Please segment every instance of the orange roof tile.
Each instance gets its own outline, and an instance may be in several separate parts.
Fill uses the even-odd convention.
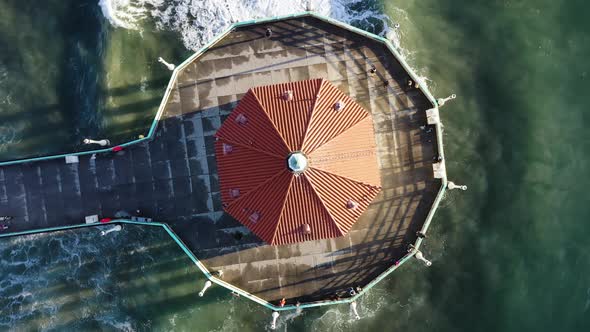
[[[258,87],[251,89],[259,100],[261,105],[284,139],[291,151],[300,151],[316,99],[322,83],[321,79],[312,80],[286,83],[262,87]],[[283,98],[284,93],[289,91],[293,92],[293,100],[288,101]]]
[[[215,144],[215,148],[218,167],[218,176],[223,179],[220,184],[220,189],[223,202],[227,204],[244,195],[268,179],[269,175],[274,175],[285,169],[285,163],[284,159],[276,156],[267,155],[246,147],[229,143],[224,143],[218,140]],[[224,151],[224,144],[227,150],[228,145],[231,150],[230,152]],[[247,171],[247,176],[244,175]]]
[[[317,238],[317,234],[321,234],[325,237],[337,237],[345,234],[334,221],[323,202],[307,178],[305,174],[293,178],[280,221],[278,225],[277,234],[274,239],[274,243],[278,244],[300,242]],[[304,230],[306,223],[309,227],[311,233],[307,234]]]
[[[265,113],[253,92],[249,90],[240,101],[238,105],[226,120],[221,128],[216,132],[216,137],[221,138],[225,141],[233,144],[247,146],[252,149],[268,153],[279,156],[282,156],[289,152],[289,149],[269,118]]]
[[[311,167],[319,169],[346,177],[358,181],[371,184],[380,184],[380,172],[369,171],[361,165],[365,163],[369,165],[377,165],[378,163],[375,144],[372,117],[367,117],[315,150],[308,155]]]
[[[370,114],[351,98],[341,91],[329,81],[323,80],[321,88],[319,92],[319,97],[313,112],[305,138],[302,149],[310,153],[341,133],[367,117],[371,117]],[[339,101],[344,102],[344,108],[338,112],[334,110],[335,104]]]
[[[249,228],[263,240],[272,244],[284,244],[345,235],[381,189],[372,118],[368,112],[326,80],[319,79],[252,88],[244,97],[216,134],[216,153],[222,198],[226,211]],[[298,154],[297,163],[290,168],[287,161],[293,152]],[[290,91],[292,98],[282,98],[285,91]]]

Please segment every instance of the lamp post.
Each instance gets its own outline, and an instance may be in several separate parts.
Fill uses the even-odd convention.
[[[83,140],[83,143],[87,145],[92,144],[97,144],[104,147],[110,145],[110,141],[107,139],[95,140],[87,138]]]
[[[276,311],[275,310],[272,314],[272,316],[271,329],[274,330],[276,329],[276,325],[278,317],[279,317],[279,313]]]
[[[158,62],[159,62],[163,64],[171,71],[173,71],[175,69],[175,65],[167,62],[161,57],[158,58]]]
[[[439,107],[441,107],[448,101],[452,100],[456,98],[456,94],[451,94],[450,96],[445,98],[441,98],[437,99],[437,103]]]
[[[358,313],[357,308],[357,303],[358,302],[355,301],[351,302],[350,306],[353,317],[357,320],[360,320],[361,317],[360,316]]]
[[[104,236],[109,233],[117,231],[121,231],[122,230],[122,226],[120,225],[115,225],[115,226],[105,231],[101,231],[101,236]]]
[[[431,266],[432,264],[432,262],[426,259],[423,255],[421,251],[417,250],[417,251],[415,255],[416,258],[421,261],[427,266]]]
[[[208,279],[204,285],[203,289],[199,292],[199,297],[203,297],[205,292],[208,288],[212,286],[212,282],[209,280]]]
[[[458,185],[451,181],[449,181],[447,186],[449,190],[459,189],[464,191],[467,190],[467,186],[465,185]]]

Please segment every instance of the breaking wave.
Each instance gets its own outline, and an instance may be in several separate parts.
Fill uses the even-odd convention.
[[[386,35],[395,41],[391,28],[394,24],[389,17],[383,14],[377,1],[353,0],[295,0],[288,1],[278,0],[130,0],[99,0],[103,14],[113,26],[126,29],[141,30],[147,26],[153,26],[157,29],[178,32],[185,47],[191,50],[196,50],[213,38],[234,22],[266,17],[278,16],[296,13],[304,11],[310,6],[316,12],[362,28],[377,34]]]

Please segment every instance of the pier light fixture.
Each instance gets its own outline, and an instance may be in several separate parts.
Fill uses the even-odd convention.
[[[223,143],[223,153],[227,155],[228,154],[232,152],[233,150],[233,146],[229,144],[225,143]]]
[[[428,267],[432,265],[432,262],[425,258],[422,252],[418,250],[417,249],[415,256],[418,260],[422,261]]]
[[[277,311],[273,311],[272,315],[271,328],[273,330],[277,329],[276,328],[277,321],[279,317],[279,313]]]
[[[243,114],[238,114],[235,119],[236,123],[240,124],[241,125],[246,125],[247,123],[247,119],[245,115]]]
[[[306,223],[307,224],[304,224],[302,228],[303,228],[303,233],[306,234],[311,234],[311,229],[310,225]]]
[[[456,94],[451,94],[451,95],[445,98],[441,98],[437,99],[437,103],[439,107],[441,107],[446,104],[446,102],[456,99]]]
[[[358,208],[359,205],[358,202],[349,199],[346,204],[347,209],[353,210]]]
[[[104,147],[104,146],[108,146],[110,145],[110,141],[107,139],[95,140],[87,138],[83,140],[84,145],[97,144]]]
[[[238,198],[240,195],[240,190],[236,188],[232,188],[234,189],[230,189],[230,196],[233,198]]]
[[[157,61],[163,64],[171,71],[172,71],[177,67],[173,64],[169,63],[166,61],[161,57],[159,57]]]
[[[198,297],[203,297],[207,289],[212,286],[212,282],[209,280],[207,280],[204,285],[204,286],[201,291],[200,291],[198,295],[200,296]]]
[[[286,101],[292,101],[294,97],[293,95],[293,91],[292,90],[288,90],[283,93],[282,98]]]
[[[463,191],[465,191],[467,190],[467,186],[465,185],[458,185],[451,181],[449,181],[447,186],[449,190],[459,189]]]

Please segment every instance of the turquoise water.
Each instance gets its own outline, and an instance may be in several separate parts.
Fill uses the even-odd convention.
[[[367,2],[343,1],[317,2],[318,11],[377,32],[396,22],[400,22],[399,41],[409,62],[426,79],[435,97],[456,93],[459,98],[442,108],[449,179],[470,186],[468,192],[449,192],[434,220],[424,251],[434,264],[431,268],[409,263],[371,290],[358,304],[362,320],[352,321],[346,306],[305,310],[300,317],[281,316],[279,331],[590,331],[590,205],[588,200],[590,135],[583,125],[589,121],[588,67],[586,59],[590,53],[590,21],[584,17],[590,6],[582,1],[482,1],[430,0]],[[257,331],[268,329],[269,312],[245,300],[232,297],[227,291],[213,287],[203,299],[196,296],[204,279],[174,245],[145,229],[116,235],[105,246],[95,240],[96,234],[65,235],[51,239],[40,236],[0,242],[2,256],[1,308],[27,285],[44,278],[48,281],[30,290],[30,298],[48,306],[22,305],[0,328],[28,330],[42,322],[46,329]],[[112,86],[134,85],[142,81],[132,73],[153,70],[142,75],[150,81],[168,73],[142,59],[158,57],[164,48],[158,43],[170,43],[170,61],[180,61],[187,49],[200,44],[230,20],[297,10],[293,7],[277,9],[278,1],[228,1],[227,9],[210,1],[180,1],[153,6],[156,1],[130,1],[137,6],[123,6],[116,15],[127,27],[114,27],[94,1],[86,2],[105,32],[101,50],[117,50],[95,76],[110,77]],[[74,27],[57,36],[51,33],[51,18],[42,20],[46,26],[41,32],[31,27],[42,22],[33,14],[40,4],[25,6],[23,1],[2,1],[1,64],[5,64],[5,49],[27,55],[19,70],[0,71],[0,81],[17,80],[14,75],[23,71],[40,73],[43,84],[17,85],[31,96],[22,99],[31,103],[50,100],[63,70],[51,65],[65,53],[43,49],[72,38]],[[37,15],[50,11],[59,24],[73,24],[62,1],[49,2]],[[13,268],[6,260],[12,255],[42,262],[33,268]],[[25,109],[14,109],[13,121],[32,121]],[[47,152],[43,142],[13,153]],[[143,117],[131,118],[112,134],[130,125],[142,128]],[[50,259],[47,249],[52,241],[62,241],[61,249]],[[77,275],[75,250],[88,262]],[[138,66],[128,72],[116,65],[120,58]],[[145,250],[128,256],[129,244],[140,243]],[[103,127],[88,125],[89,130],[107,130],[110,120],[102,120]],[[95,288],[98,284],[117,296],[106,296]],[[3,9],[11,6],[24,6],[15,14]],[[5,287],[8,278],[17,278],[17,286]],[[155,86],[144,98],[161,93]],[[193,4],[193,12],[182,11],[185,4]],[[0,118],[11,108],[0,106]],[[18,38],[17,28],[30,32]],[[86,57],[97,57],[89,46]],[[55,269],[54,258],[65,261]],[[64,147],[72,142],[64,135]],[[89,119],[96,115],[88,107]],[[37,64],[47,70],[33,70]],[[137,271],[128,278],[127,270]],[[160,258],[168,263],[155,264]]]

